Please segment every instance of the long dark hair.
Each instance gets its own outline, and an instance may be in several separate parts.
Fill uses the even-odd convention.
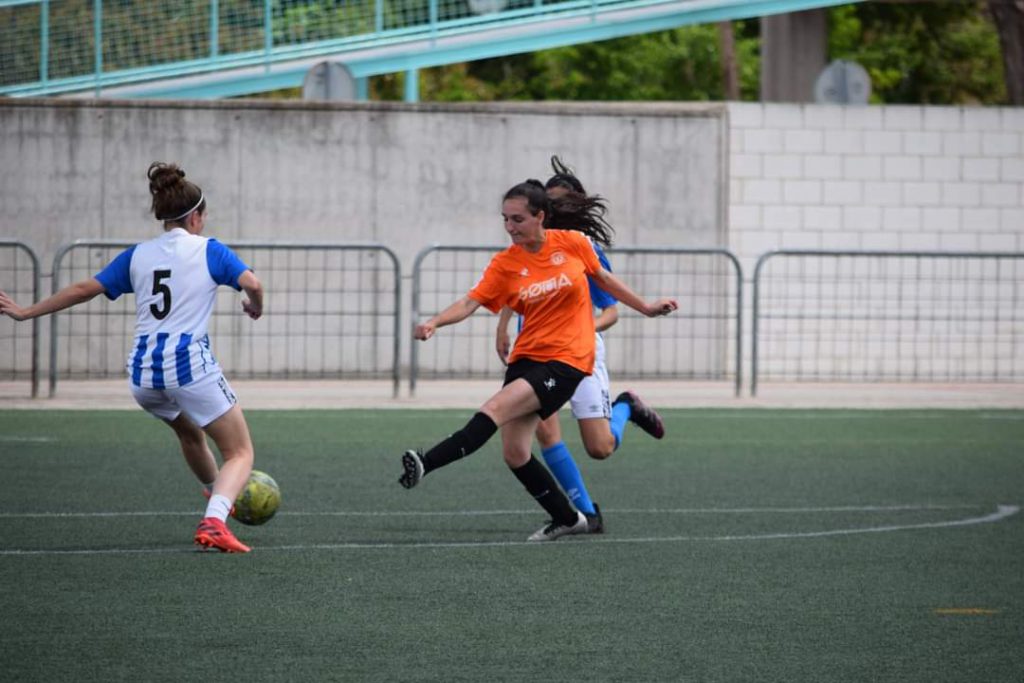
[[[592,196],[571,190],[564,195],[555,199],[550,199],[547,195],[544,185],[537,179],[529,179],[508,190],[504,196],[504,200],[518,197],[526,199],[528,209],[534,217],[542,209],[545,213],[544,228],[580,231],[604,247],[611,247],[614,230],[604,218],[607,208],[604,199],[597,195]]]
[[[148,170],[149,188],[152,198],[151,209],[158,220],[169,222],[175,222],[185,219],[191,212],[204,210],[206,203],[202,190],[195,184],[185,179],[185,171],[174,163],[153,162]]]
[[[560,187],[572,192],[577,192],[583,194],[587,194],[582,183],[571,168],[566,165],[557,155],[553,155],[550,160],[553,174],[545,184],[545,189],[551,189],[555,187]]]

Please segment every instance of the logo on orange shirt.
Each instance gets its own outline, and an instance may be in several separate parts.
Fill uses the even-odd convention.
[[[555,251],[550,258],[552,264],[557,266],[565,263],[566,258],[563,253],[559,251]]]
[[[546,297],[552,293],[557,291],[564,287],[571,287],[572,283],[568,276],[561,272],[558,276],[551,277],[547,280],[530,284],[528,287],[520,287],[519,292],[519,301],[532,301]]]

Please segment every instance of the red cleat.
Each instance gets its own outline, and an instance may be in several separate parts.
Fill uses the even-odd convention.
[[[245,553],[250,552],[250,548],[239,541],[227,527],[224,522],[212,517],[207,517],[202,520],[197,528],[194,538],[196,544],[208,549],[215,549],[222,552],[235,553]]]

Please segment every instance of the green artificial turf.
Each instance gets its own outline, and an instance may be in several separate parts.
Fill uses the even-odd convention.
[[[546,518],[501,462],[498,438],[470,457],[430,475],[412,492],[398,486],[399,456],[406,448],[429,446],[467,421],[470,411],[338,411],[248,412],[259,468],[277,478],[284,498],[279,515],[264,527],[231,526],[255,551],[243,557],[197,552],[190,542],[205,501],[180,456],[171,430],[140,412],[0,412],[0,676],[3,680],[154,681],[1021,681],[1024,670],[1024,513],[1010,514],[1024,499],[1024,413],[1009,411],[867,411],[665,410],[667,437],[657,442],[631,426],[620,451],[605,463],[586,459],[573,422],[562,419],[566,438],[605,517],[608,533],[543,544],[522,543]]]

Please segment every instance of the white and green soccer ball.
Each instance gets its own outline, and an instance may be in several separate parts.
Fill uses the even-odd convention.
[[[232,517],[243,524],[252,525],[262,525],[271,519],[275,514],[280,504],[281,498],[280,490],[275,480],[263,471],[253,470],[245,486],[239,494],[235,501]]]

